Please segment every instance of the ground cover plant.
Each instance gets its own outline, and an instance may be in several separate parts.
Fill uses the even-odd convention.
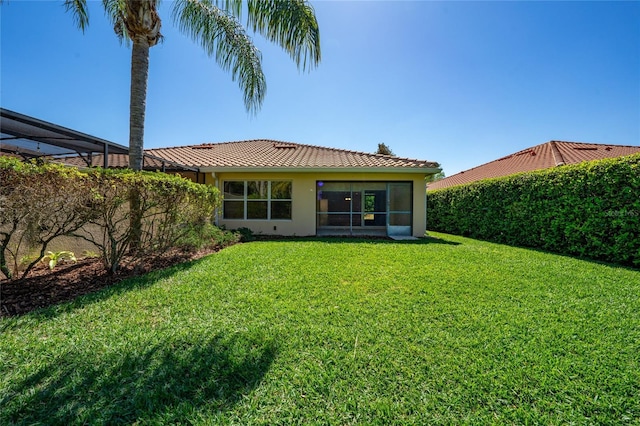
[[[637,424],[640,414],[640,271],[442,234],[416,242],[326,239],[263,241],[234,245],[211,256],[131,279],[69,303],[0,321],[0,424],[512,424]]]

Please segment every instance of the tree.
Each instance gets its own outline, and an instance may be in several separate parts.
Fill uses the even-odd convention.
[[[385,144],[383,143],[379,143],[378,146],[378,150],[377,148],[376,154],[379,154],[393,156],[395,155],[391,149]]]
[[[444,171],[441,171],[435,174],[427,176],[427,181],[430,183],[438,181],[443,179],[446,177]]]
[[[213,57],[224,70],[231,71],[232,79],[237,82],[244,94],[244,105],[251,114],[257,112],[261,106],[266,92],[266,82],[261,66],[261,55],[240,22],[243,12],[247,12],[247,28],[262,35],[270,41],[280,45],[303,71],[318,65],[321,59],[319,29],[313,8],[304,0],[249,0],[243,8],[243,0],[175,0],[172,12],[174,22],[182,32],[188,35],[204,49],[209,56]],[[121,41],[132,42],[130,112],[129,166],[135,170],[141,170],[144,144],[144,127],[149,60],[149,49],[162,40],[161,29],[162,22],[158,12],[159,0],[102,0],[105,11]],[[65,7],[73,16],[77,26],[83,31],[89,24],[87,0],[64,0]]]

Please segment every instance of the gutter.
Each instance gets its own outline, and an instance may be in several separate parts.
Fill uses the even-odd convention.
[[[418,168],[402,167],[395,168],[375,167],[357,168],[353,167],[347,168],[339,168],[317,167],[310,168],[264,167],[217,167],[200,167],[199,171],[205,173],[225,173],[236,172],[240,173],[244,172],[263,173],[316,173],[320,172],[327,173],[386,173],[409,174],[434,174],[440,172],[441,168],[437,167],[433,168]]]

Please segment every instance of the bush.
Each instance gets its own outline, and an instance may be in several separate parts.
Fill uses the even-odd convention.
[[[240,241],[243,242],[250,242],[255,240],[255,237],[252,230],[246,227],[242,227],[234,230],[232,231],[238,235],[239,235]]]
[[[573,255],[640,267],[640,154],[619,158],[594,161],[552,169],[475,182],[470,184],[428,192],[428,227],[433,230],[508,244],[538,248],[564,254]]]
[[[7,278],[11,278],[19,270],[20,260],[25,252],[36,253],[25,266],[22,277],[26,276],[37,263],[44,257],[50,242],[56,238],[77,231],[93,217],[94,213],[90,207],[91,196],[88,190],[86,175],[75,169],[55,164],[45,164],[25,163],[13,158],[0,156],[0,233],[0,270]]]
[[[86,172],[56,164],[25,163],[13,158],[0,157],[0,256],[0,270],[8,279],[14,276],[25,253],[39,253],[31,257],[23,273],[23,278],[45,256],[47,247],[52,240],[63,235],[72,235],[93,243],[98,249],[107,269],[111,272],[116,271],[123,256],[130,251],[135,239],[135,254],[140,256],[177,246],[188,233],[201,232],[209,227],[215,210],[220,203],[219,191],[214,187],[198,184],[183,178],[162,173],[140,172],[96,169]],[[139,218],[139,228],[132,228],[133,218]],[[131,204],[132,193],[136,195],[134,209]]]
[[[100,229],[100,235],[85,229],[73,234],[95,244],[100,252],[106,268],[112,273],[116,271],[124,255],[131,249],[132,242],[135,242],[134,255],[141,256],[155,252],[160,252],[179,245],[182,238],[190,232],[200,230],[210,224],[214,212],[219,203],[219,191],[214,187],[195,183],[182,177],[161,173],[98,169],[88,173],[93,197],[92,210],[97,214],[88,222]],[[136,208],[131,207],[132,193],[136,194]],[[138,228],[130,225],[139,217]]]
[[[178,241],[177,245],[183,249],[188,250],[198,250],[208,247],[219,248],[223,248],[241,241],[241,235],[231,231],[221,229],[208,223],[205,227],[189,226]]]

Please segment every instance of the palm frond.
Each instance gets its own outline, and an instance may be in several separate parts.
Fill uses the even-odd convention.
[[[71,12],[75,23],[80,30],[84,32],[89,23],[89,17],[86,0],[64,0],[63,4],[67,12]]]
[[[103,5],[105,14],[111,23],[120,42],[126,45],[129,45],[129,38],[124,20],[123,18],[125,9],[125,0],[103,0]]]
[[[240,19],[242,14],[243,4],[244,0],[210,0],[211,4],[233,15],[238,19]]]
[[[271,41],[280,45],[291,57],[299,68],[305,70],[310,69],[318,65],[321,59],[320,39],[319,28],[312,6],[303,0],[248,0],[248,26],[254,31],[258,32]]]
[[[174,2],[173,17],[176,24],[182,32],[192,37],[194,41],[200,44],[209,56],[214,57],[220,66],[226,71],[231,71],[233,81],[237,81],[244,94],[244,102],[248,112],[255,113],[261,107],[266,91],[266,83],[261,64],[261,54],[237,19],[230,13],[213,4],[210,0],[181,0]]]

